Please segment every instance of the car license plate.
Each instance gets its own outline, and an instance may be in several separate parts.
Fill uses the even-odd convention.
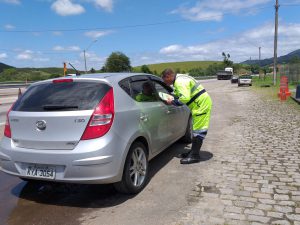
[[[32,177],[43,178],[51,179],[55,179],[56,171],[55,172],[55,167],[51,166],[41,165],[29,165],[26,170],[26,176]]]

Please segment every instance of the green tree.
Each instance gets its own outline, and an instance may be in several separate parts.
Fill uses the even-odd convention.
[[[14,68],[11,68],[7,69],[3,69],[5,70],[1,73],[1,77],[2,79],[0,80],[7,81],[16,80],[17,72],[18,71]]]
[[[102,66],[102,68],[100,70],[101,73],[103,73],[107,72],[106,68],[104,67],[106,66]]]
[[[252,65],[251,64],[250,69],[253,74],[259,74],[260,66],[258,65]]]
[[[203,76],[206,75],[206,71],[201,68],[195,68],[191,69],[188,71],[189,75],[195,77],[199,76]]]
[[[93,68],[91,68],[90,73],[96,73],[96,70]]]
[[[131,67],[130,60],[126,55],[121,52],[112,52],[110,56],[108,57],[106,61],[105,66],[107,72],[127,72],[131,71]]]
[[[290,64],[293,64],[300,63],[300,57],[298,56],[293,56],[289,61]]]
[[[142,65],[141,68],[141,72],[148,74],[152,74],[152,73],[148,66],[146,65]]]
[[[233,65],[233,61],[230,60],[230,54],[226,54],[225,52],[222,52],[223,59],[223,63],[225,67],[232,67]]]

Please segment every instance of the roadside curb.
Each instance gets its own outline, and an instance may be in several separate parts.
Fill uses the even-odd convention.
[[[0,103],[0,105],[4,106],[5,105],[10,105],[14,103],[15,102],[7,102],[3,103]]]
[[[291,96],[292,99],[299,104],[300,104],[300,99],[298,98],[294,98],[296,97]]]

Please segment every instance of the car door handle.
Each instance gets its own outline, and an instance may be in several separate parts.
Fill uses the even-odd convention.
[[[148,116],[146,115],[141,115],[140,118],[141,121],[147,122],[148,120]]]

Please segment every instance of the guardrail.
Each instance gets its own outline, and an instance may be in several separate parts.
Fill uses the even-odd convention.
[[[0,83],[0,89],[16,88],[22,88],[27,87],[32,83],[26,83],[22,82],[24,83]]]
[[[200,76],[196,77],[193,77],[198,80],[212,79],[216,79],[218,77],[216,76]]]

